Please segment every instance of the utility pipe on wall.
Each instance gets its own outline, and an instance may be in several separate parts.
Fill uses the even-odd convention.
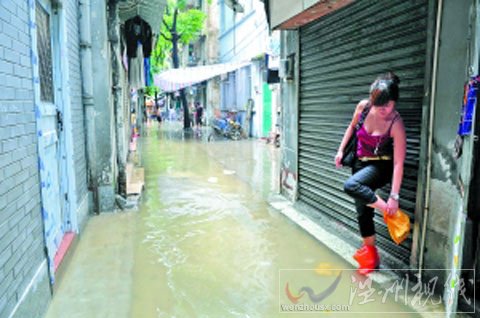
[[[109,41],[111,49],[112,85],[113,108],[114,114],[114,130],[111,132],[116,145],[115,152],[116,157],[115,160],[116,165],[114,165],[115,169],[113,173],[115,178],[117,179],[117,187],[124,187],[126,181],[125,170],[127,158],[126,155],[126,147],[127,141],[124,137],[124,112],[123,97],[121,78],[121,73],[122,71],[120,61],[118,57],[121,56],[120,48],[119,11],[118,1],[114,0],[108,1],[108,27]]]
[[[428,219],[430,200],[431,174],[432,164],[433,140],[433,130],[435,110],[436,87],[437,83],[438,58],[439,52],[440,33],[443,2],[443,0],[438,0],[436,23],[433,57],[432,73],[431,94],[430,102],[428,134],[427,155],[426,182],[424,204],[423,219],[420,248],[418,271],[420,282],[422,279],[422,272],[424,260],[424,254],[426,235],[426,230]]]
[[[93,97],[92,55],[91,48],[91,32],[90,9],[90,0],[79,0],[79,9],[80,15],[79,19],[80,35],[80,52],[81,64],[82,92],[84,111],[84,119],[86,131],[85,137],[87,161],[87,173],[89,190],[93,191],[93,195],[96,196],[97,188],[97,184],[95,176],[96,149],[95,140],[95,111]],[[94,202],[98,202],[97,201],[94,197]]]

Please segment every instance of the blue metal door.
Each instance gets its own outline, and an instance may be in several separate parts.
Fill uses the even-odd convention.
[[[32,32],[32,61],[34,72],[35,109],[36,113],[38,144],[39,163],[42,203],[42,215],[44,223],[44,233],[47,250],[51,281],[53,284],[55,268],[55,256],[63,237],[62,210],[61,180],[59,175],[60,159],[59,131],[61,127],[60,114],[60,95],[57,91],[55,84],[58,80],[58,66],[59,60],[56,47],[59,43],[55,39],[57,34],[50,1],[43,1],[31,2],[30,13]]]

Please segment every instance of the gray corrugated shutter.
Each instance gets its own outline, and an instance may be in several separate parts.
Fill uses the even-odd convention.
[[[415,1],[395,0],[383,1],[361,0],[300,29],[300,102],[299,135],[299,200],[342,225],[349,233],[358,233],[358,227],[352,199],[343,193],[343,183],[350,174],[348,169],[336,170],[334,164],[334,156],[358,101],[368,97],[369,85],[378,75],[392,69],[401,79],[398,109],[404,120],[407,132],[408,149],[400,205],[413,218],[415,208],[424,85],[427,35],[427,1]],[[378,245],[403,263],[408,264],[411,248],[411,237],[398,247],[392,242],[381,216],[377,214],[375,221]]]

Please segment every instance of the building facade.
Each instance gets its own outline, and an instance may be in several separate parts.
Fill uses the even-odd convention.
[[[221,63],[251,61],[251,64],[221,77],[220,86],[220,102],[219,109],[223,112],[236,112],[243,126],[249,128],[248,134],[255,137],[267,137],[270,129],[263,129],[263,122],[271,122],[272,105],[271,100],[271,90],[265,79],[266,68],[265,55],[268,51],[270,42],[268,26],[264,10],[263,3],[257,0],[231,1],[222,0],[218,2],[220,17],[219,48],[219,58]]]
[[[130,95],[130,83],[126,79],[126,71],[114,72],[121,62],[114,59],[121,27],[131,15],[126,8],[119,8],[119,1],[32,0],[28,1],[1,1],[0,6],[0,85],[3,93],[0,97],[0,271],[0,317],[39,317],[43,315],[58,281],[65,255],[85,226],[90,214],[114,210],[114,197],[122,191],[118,180],[127,158],[130,135],[124,132],[133,124],[124,114],[130,114],[131,100],[121,97]],[[158,28],[162,18],[148,13],[154,9],[163,11],[165,1],[149,1],[149,6],[137,1],[134,15],[141,15]]]
[[[46,308],[62,257],[61,245],[66,244],[85,224],[88,213],[88,198],[86,170],[84,117],[83,108],[79,48],[80,44],[77,18],[80,9],[75,2],[64,2],[61,8],[51,1],[2,2],[0,23],[2,27],[0,32],[2,53],[2,89],[9,93],[0,96],[2,137],[1,162],[3,175],[0,205],[0,223],[2,228],[0,240],[0,264],[3,274],[0,283],[0,316],[39,316]]]
[[[447,283],[443,291],[445,310],[450,314],[465,303],[457,298],[460,287],[455,281],[469,281],[472,267],[479,255],[475,252],[478,240],[478,221],[474,214],[479,205],[471,200],[474,189],[478,189],[478,171],[474,164],[478,157],[475,142],[478,127],[461,138],[457,131],[460,120],[465,83],[478,73],[478,36],[479,32],[478,1],[379,1],[345,0],[339,1],[268,1],[267,8],[272,29],[282,30],[281,96],[284,112],[282,123],[283,140],[281,181],[283,194],[296,203],[303,213],[318,223],[337,229],[336,234],[351,242],[360,243],[353,203],[343,192],[343,183],[349,175],[347,169],[336,170],[333,159],[357,102],[368,97],[369,84],[380,74],[390,70],[394,71],[401,79],[398,109],[404,120],[407,134],[407,153],[400,205],[410,217],[412,224],[412,236],[399,246],[392,243],[379,211],[376,217],[377,240],[384,262],[391,268],[409,269],[426,280],[437,276],[440,284]],[[388,196],[389,187],[385,187],[379,194]],[[465,288],[472,292],[474,286]],[[444,269],[436,272],[428,269]]]

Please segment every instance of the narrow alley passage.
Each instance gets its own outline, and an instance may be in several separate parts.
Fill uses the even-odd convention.
[[[139,211],[104,214],[91,218],[58,286],[46,317],[146,317],[256,317],[299,316],[298,311],[286,315],[281,304],[294,304],[299,286],[309,285],[317,292],[335,280],[335,269],[353,269],[350,265],[295,224],[268,205],[268,196],[277,191],[278,149],[255,140],[207,142],[203,138],[187,137],[182,134],[181,128],[167,122],[160,128],[155,124],[143,138],[142,155],[145,168],[145,190]],[[381,298],[361,305],[359,295],[348,310],[359,317],[371,317],[371,312],[392,312],[402,317],[416,317],[409,308],[389,298],[381,302]],[[336,291],[322,303],[347,305],[352,295],[351,276],[344,273]],[[286,269],[290,285],[289,296],[282,276]],[[322,269],[327,269],[333,275],[322,275]],[[315,285],[315,279],[325,279],[320,285]],[[305,303],[310,303],[304,295]]]

